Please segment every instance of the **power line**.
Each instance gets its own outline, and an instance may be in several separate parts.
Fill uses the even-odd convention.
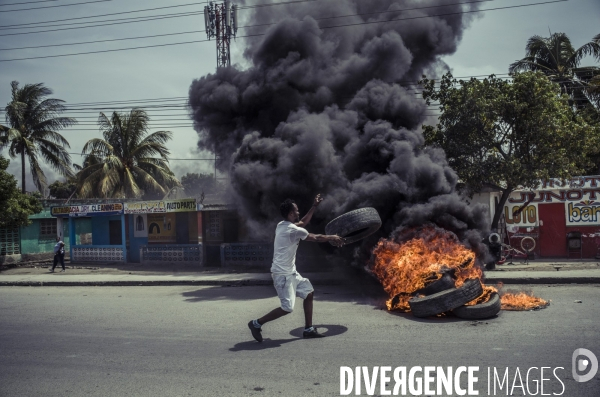
[[[131,40],[160,37],[188,34],[202,33],[206,31],[190,31],[188,32],[180,32],[154,35],[133,37],[112,39],[90,41],[73,43],[67,43],[55,44],[36,46],[18,47],[10,48],[0,48],[0,51],[5,51],[26,49],[30,49],[52,47],[56,47],[78,45],[91,44],[105,42]]]
[[[433,15],[391,19],[383,21],[371,21],[323,27],[320,29],[329,29],[362,25],[383,23],[387,23],[397,21],[410,20],[463,14],[481,12],[502,10],[505,9],[519,8],[539,5],[543,5],[569,1],[567,0],[553,0],[543,2],[512,6],[500,7],[482,10],[471,10],[456,12]],[[84,52],[78,53],[52,55],[36,57],[31,57],[0,60],[0,62],[7,62],[24,60],[52,58],[100,53],[115,52],[139,49],[160,47],[189,44],[207,42],[211,40],[194,40],[192,41],[173,43],[169,43],[154,45],[142,46],[117,49]],[[256,34],[241,36],[237,36],[240,38],[255,37],[264,35],[267,33],[262,33]]]
[[[74,23],[50,25],[46,25],[51,23],[65,21],[81,19],[94,18],[138,12],[168,8],[193,5],[198,4],[186,4],[176,6],[155,8],[142,10],[105,14],[94,16],[81,17],[50,21],[0,26],[0,30],[28,29],[32,27],[31,24],[35,28],[57,27],[64,26],[121,21],[128,21],[121,23],[139,22],[143,22],[149,20],[169,18],[203,14],[203,11],[170,14],[163,14],[107,20],[101,21],[78,22]],[[345,15],[320,18],[315,18],[315,20],[320,20],[356,16],[391,13],[398,13],[402,11],[410,11],[424,9],[446,7],[457,5],[494,1],[495,0],[475,0],[463,2],[429,6],[381,11],[366,13]],[[56,31],[54,30],[16,33],[16,35]],[[272,23],[267,24],[262,24],[238,27],[241,28],[255,27],[272,25]],[[104,26],[106,25],[94,25],[92,26],[84,26],[69,29],[77,29],[91,27]],[[141,21],[137,21],[134,19],[145,19]],[[274,5],[281,5],[281,3],[277,3]],[[59,30],[68,30],[66,29],[56,29]],[[47,26],[39,26],[42,24]],[[112,26],[112,23],[107,24]]]
[[[90,1],[84,2],[74,3],[59,5],[49,6],[30,8],[19,9],[13,10],[0,10],[0,13],[12,12],[25,11],[41,9],[42,9],[71,6],[75,6],[93,3],[108,2],[114,0],[93,0],[95,1]]]
[[[45,24],[50,23],[67,21],[83,19],[96,18],[107,16],[121,15],[126,14],[141,12],[153,11],[157,10],[175,8],[189,6],[196,6],[200,3],[188,3],[186,4],[176,5],[160,7],[144,9],[138,10],[126,11],[114,13],[102,14],[90,16],[78,17],[61,19],[49,21],[41,21],[21,24],[9,25],[0,26],[0,28],[29,25]],[[111,0],[104,0],[109,1]]]
[[[201,158],[169,158],[168,161],[213,161],[221,159],[217,157],[216,159],[214,158],[205,158],[207,159]],[[85,154],[73,152],[68,152],[68,154],[75,155],[83,156],[87,156],[89,154]]]
[[[156,20],[168,19],[178,17],[185,16],[189,16],[200,15],[204,13],[199,11],[198,12],[186,13],[182,13],[186,15],[174,14],[177,16],[154,16],[140,17],[124,18],[128,21],[105,23],[94,25],[84,26],[65,28],[45,30],[28,32],[10,33],[0,34],[0,36],[10,36],[32,34],[52,32],[70,30],[88,28],[107,26],[117,25],[129,23],[144,22]],[[88,22],[91,23],[104,22],[106,21],[98,21],[96,22]],[[17,28],[8,28],[11,29],[19,29]],[[140,19],[138,20],[130,20],[132,19]],[[80,23],[73,23],[76,24],[82,24]],[[64,24],[63,26],[69,24]]]
[[[0,4],[0,7],[14,5],[19,5],[37,3],[42,3],[47,2],[60,1],[58,0],[42,0],[38,1],[22,2],[16,3]]]
[[[93,24],[86,26],[82,26],[36,31],[0,34],[0,36],[10,36],[31,34],[89,28],[107,26],[131,23],[143,22],[166,19],[190,16],[201,15],[204,11],[193,12],[170,14],[163,14],[147,16],[107,20],[103,21],[80,22],[69,24],[63,24],[43,26],[39,26],[39,28],[63,26],[87,24]],[[410,11],[431,8],[447,7],[449,6],[493,1],[495,0],[475,0],[471,1],[432,6],[419,7],[408,9],[391,10],[357,14],[350,14],[341,16],[337,16],[318,18],[314,20],[322,20],[367,15],[391,13],[397,13],[403,11]],[[248,28],[274,25],[276,23],[266,23],[253,25],[241,26],[238,28]],[[0,30],[23,29],[31,27],[0,27]],[[206,31],[198,31],[198,33],[203,33]]]
[[[117,109],[130,109],[133,107],[142,107],[147,108],[149,113],[159,111],[169,111],[181,108],[188,108],[187,102],[178,104],[166,103],[155,103],[162,101],[176,101],[187,100],[189,97],[180,96],[176,97],[166,97],[152,98],[132,99],[109,101],[81,102],[82,103],[69,103],[64,105],[66,113],[79,113],[77,112],[89,113],[99,111],[108,111],[105,108],[85,107],[86,105],[95,106],[106,106],[125,105],[129,104],[131,106],[121,107]],[[508,73],[491,73],[487,74],[464,76],[453,76],[453,79],[469,79],[474,78],[480,80],[487,78],[491,75],[503,79],[510,79],[513,77]],[[391,84],[398,84],[405,88],[407,93],[412,93],[419,96],[422,93],[411,89],[407,89],[401,84],[410,85],[417,85],[418,81],[412,80],[400,80],[389,82]],[[566,80],[557,80],[552,82],[567,82],[572,80],[564,79]],[[440,83],[440,79],[434,79],[436,85]],[[163,117],[170,116],[176,116],[175,114],[169,115],[162,114]],[[152,105],[144,105],[145,102],[150,102]],[[356,96],[350,96],[346,99],[352,99]],[[89,118],[97,118],[97,116],[87,116]],[[0,108],[0,113],[6,111]],[[188,114],[176,114],[182,116],[184,116]],[[81,118],[86,116],[75,116]],[[584,99],[578,97],[574,99]]]
[[[4,36],[14,35],[29,34],[62,30],[80,29],[92,27],[106,26],[111,25],[127,23],[144,22],[159,19],[166,19],[180,17],[199,15],[203,13],[200,10],[195,12],[185,12],[181,13],[165,14],[144,16],[121,18],[96,21],[77,22],[56,24],[54,25],[16,27],[4,26],[0,26],[0,30],[13,30],[37,28],[45,28],[67,26],[90,24],[97,24],[99,25],[82,26],[70,28],[52,30],[40,31],[24,32],[12,34],[5,34]],[[112,22],[110,23],[104,24],[104,22]],[[116,22],[118,21],[125,21],[123,22]]]

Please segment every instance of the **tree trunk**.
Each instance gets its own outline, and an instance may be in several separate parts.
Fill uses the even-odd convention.
[[[26,193],[26,185],[25,176],[26,178],[25,169],[25,154],[23,149],[21,152],[21,158],[22,162],[21,166],[22,170],[22,192],[23,194]]]
[[[510,188],[504,189],[502,191],[502,195],[500,199],[495,208],[495,211],[491,227],[491,228],[494,233],[497,229],[500,218],[503,214],[504,205],[508,199],[509,196],[513,189],[509,187]]]

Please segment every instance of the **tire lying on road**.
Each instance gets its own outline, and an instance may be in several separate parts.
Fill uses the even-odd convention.
[[[431,316],[455,309],[463,305],[480,296],[483,292],[483,288],[479,279],[467,279],[461,287],[450,289],[427,296],[423,297],[414,297],[409,300],[409,305],[412,313],[417,317],[427,317]]]
[[[348,212],[334,219],[326,225],[325,230],[326,234],[331,235],[337,235],[344,238],[346,244],[352,243],[362,239],[374,233],[380,228],[382,223],[377,211],[373,208],[367,207]]]
[[[472,320],[490,318],[496,316],[500,312],[501,308],[501,299],[497,293],[493,293],[491,297],[487,302],[480,304],[469,306],[461,306],[453,310],[453,313],[458,317],[464,319],[474,319]]]

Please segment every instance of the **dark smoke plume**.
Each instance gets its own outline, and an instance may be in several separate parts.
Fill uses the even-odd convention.
[[[198,148],[216,151],[222,160],[219,167],[229,173],[232,192],[256,237],[267,239],[273,234],[273,224],[279,220],[278,204],[287,197],[296,198],[301,210],[308,208],[316,192],[326,196],[315,219],[321,224],[346,211],[367,206],[376,207],[385,223],[379,234],[362,244],[369,247],[380,236],[389,237],[394,230],[432,222],[458,234],[463,241],[478,245],[479,232],[489,229],[483,208],[468,207],[455,191],[458,176],[448,166],[443,151],[425,147],[420,127],[425,120],[427,108],[415,83],[423,74],[434,76],[448,69],[439,57],[453,53],[472,14],[459,14],[476,6],[451,0],[408,1],[404,0],[319,0],[309,2],[239,10],[247,25],[262,25],[241,31],[241,35],[264,35],[246,38],[244,56],[249,67],[224,68],[193,81],[189,93],[189,102],[199,139]],[[456,14],[415,19],[405,18],[452,13]],[[355,15],[342,18],[328,18],[340,15]]]

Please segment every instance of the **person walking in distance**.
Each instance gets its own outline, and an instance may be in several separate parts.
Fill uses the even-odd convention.
[[[65,251],[64,246],[65,246],[64,242],[60,241],[59,241],[55,244],[54,251],[54,255],[53,266],[50,272],[54,272],[55,268],[56,267],[58,262],[60,261],[62,268],[61,272],[65,272],[65,266],[64,259]]]
[[[318,338],[323,337],[312,324],[313,304],[313,286],[307,278],[303,278],[296,270],[295,261],[296,253],[300,240],[311,242],[329,242],[338,247],[344,245],[344,239],[336,235],[325,235],[311,234],[304,228],[310,221],[316,209],[323,199],[320,194],[315,197],[313,205],[306,215],[301,220],[298,208],[294,201],[290,199],[285,200],[280,206],[280,211],[284,220],[277,224],[274,243],[274,253],[271,271],[275,289],[282,305],[256,320],[251,320],[248,325],[252,335],[258,342],[262,342],[262,326],[268,322],[275,320],[292,312],[294,307],[296,296],[304,300],[303,305],[305,317],[305,328],[303,334],[303,338]]]

